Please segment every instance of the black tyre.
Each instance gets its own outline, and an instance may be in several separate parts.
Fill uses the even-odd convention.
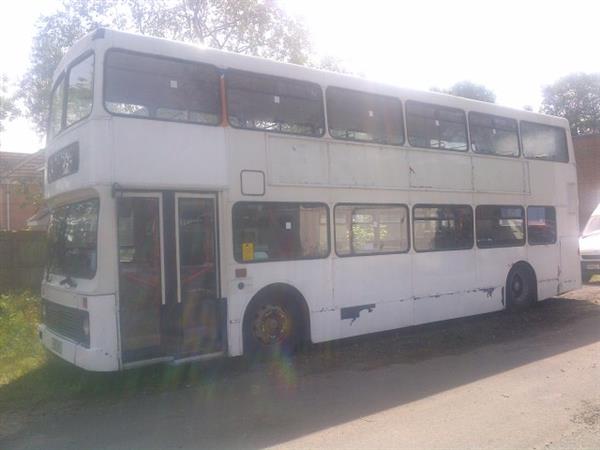
[[[516,265],[509,273],[506,284],[506,290],[507,306],[509,310],[516,311],[521,311],[526,309],[533,305],[536,300],[536,294],[537,290],[535,280],[535,276],[531,268],[525,265]]]
[[[271,294],[253,301],[245,315],[244,322],[244,353],[267,356],[293,353],[302,341],[302,319],[299,309],[290,294],[282,293],[271,293]]]

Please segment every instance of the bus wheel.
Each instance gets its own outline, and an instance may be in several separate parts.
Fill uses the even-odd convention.
[[[506,284],[506,290],[507,306],[510,311],[521,311],[526,309],[534,303],[536,298],[535,276],[532,269],[528,265],[522,264],[518,264],[513,267],[509,273]]]
[[[300,339],[301,326],[294,302],[284,301],[270,296],[265,298],[259,299],[251,304],[244,320],[244,341],[245,353],[259,354],[267,356],[273,356],[283,353],[290,353],[294,351],[299,343]]]

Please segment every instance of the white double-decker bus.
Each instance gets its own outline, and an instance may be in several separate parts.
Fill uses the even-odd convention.
[[[42,284],[43,320],[39,334],[44,345],[60,357],[88,370],[111,371],[161,361],[180,361],[260,351],[288,351],[302,341],[318,342],[528,305],[580,286],[576,170],[568,123],[563,119],[430,92],[418,92],[344,75],[109,30],[98,30],[76,43],[57,68],[51,100],[45,193],[51,212],[48,269]]]

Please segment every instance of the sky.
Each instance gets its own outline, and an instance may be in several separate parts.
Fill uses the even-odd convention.
[[[301,18],[310,32],[314,50],[320,55],[329,55],[339,59],[347,69],[373,80],[416,89],[445,88],[460,80],[468,80],[485,85],[497,94],[497,103],[518,108],[528,105],[537,110],[541,101],[541,88],[572,72],[600,72],[600,60],[596,52],[600,2],[577,0],[564,1],[506,0],[493,2],[462,0],[435,1],[431,0],[394,1],[376,0],[278,0],[279,4],[290,13]],[[6,73],[10,78],[9,88],[13,87],[26,70],[35,23],[40,14],[49,14],[61,5],[59,0],[0,1],[0,73]],[[34,152],[45,144],[33,131],[28,121],[23,118],[8,123],[5,132],[0,135],[0,150]]]

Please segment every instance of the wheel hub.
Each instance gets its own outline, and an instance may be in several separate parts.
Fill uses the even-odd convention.
[[[520,276],[516,275],[513,281],[512,285],[512,289],[515,296],[518,297],[523,291],[523,281]]]
[[[270,345],[282,342],[291,335],[291,319],[287,311],[279,305],[265,305],[258,311],[253,324],[253,332],[256,338],[263,344]]]

